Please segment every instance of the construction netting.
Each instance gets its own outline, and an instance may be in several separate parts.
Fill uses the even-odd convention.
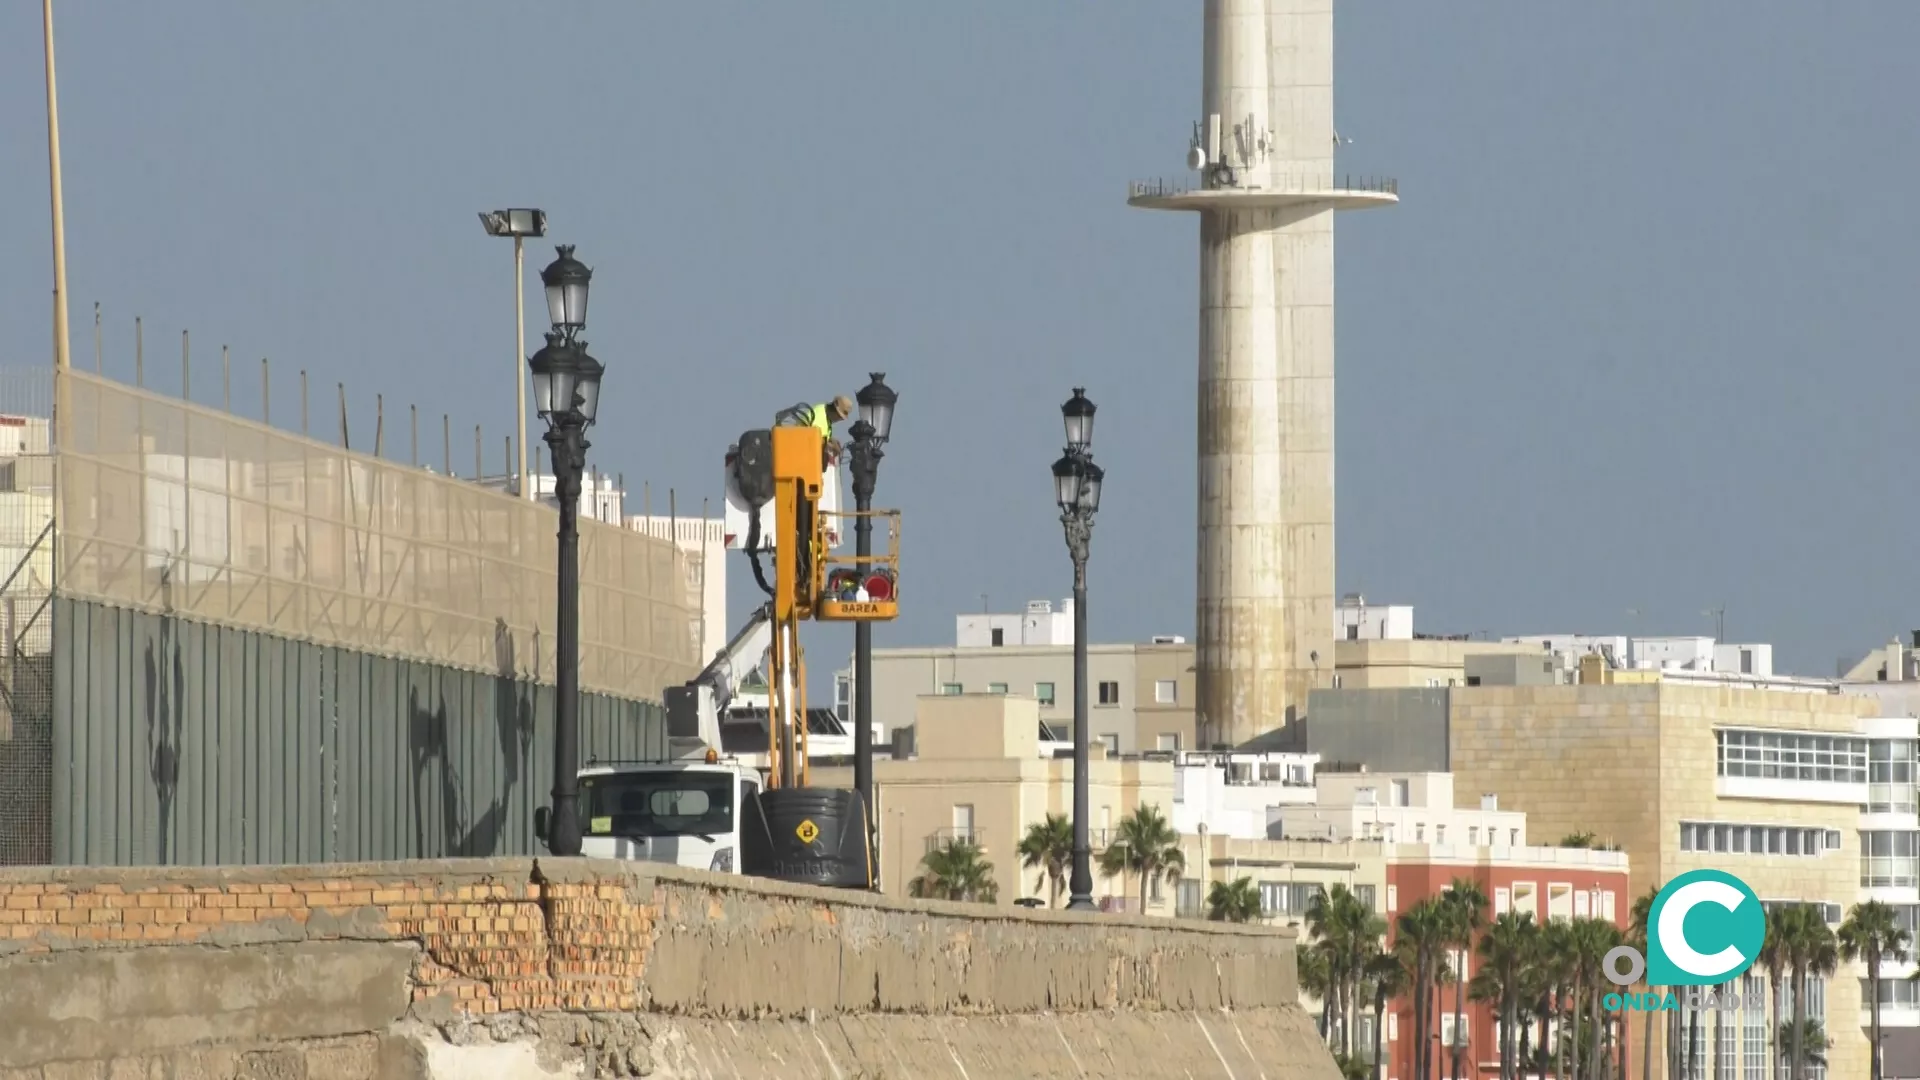
[[[64,596],[182,616],[375,653],[498,673],[501,631],[534,647],[513,649],[515,674],[551,682],[554,664],[557,522],[554,508],[416,467],[396,464],[86,373],[71,370],[57,382],[56,588]],[[667,539],[585,519],[580,524],[581,688],[635,700],[659,700],[665,686],[689,679],[701,666],[701,553]]]
[[[51,854],[52,694],[51,634],[53,462],[50,449],[51,371],[0,372],[0,866],[45,863]]]

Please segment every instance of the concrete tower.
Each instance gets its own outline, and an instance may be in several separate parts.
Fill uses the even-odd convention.
[[[1393,183],[1335,177],[1332,95],[1333,0],[1206,0],[1202,100],[1187,163],[1199,176],[1192,184],[1135,183],[1128,201],[1141,208],[1198,212],[1200,219],[1196,713],[1200,746],[1240,744],[1303,713],[1310,688],[1325,684],[1332,670],[1334,579],[1334,212],[1397,203]]]

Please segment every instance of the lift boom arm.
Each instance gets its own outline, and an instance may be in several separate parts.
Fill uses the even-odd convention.
[[[669,740],[677,752],[699,754],[708,749],[721,750],[720,722],[748,674],[760,669],[773,645],[774,626],[772,604],[758,608],[728,643],[699,674],[680,687],[668,688],[666,695]]]

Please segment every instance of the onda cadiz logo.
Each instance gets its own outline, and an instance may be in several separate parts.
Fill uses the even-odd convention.
[[[1702,986],[1726,983],[1740,976],[1756,962],[1765,938],[1767,917],[1754,891],[1736,876],[1709,868],[1678,875],[1657,894],[1648,916],[1648,956],[1644,958],[1646,981],[1651,986]],[[1631,947],[1612,950],[1607,959],[1607,974],[1618,985],[1629,985],[1640,979],[1642,958]],[[1618,961],[1625,961],[1630,970],[1621,973]]]

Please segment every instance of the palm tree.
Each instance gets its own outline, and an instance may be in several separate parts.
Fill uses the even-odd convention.
[[[1576,918],[1570,924],[1567,938],[1575,977],[1573,984],[1574,1033],[1578,1034],[1583,1022],[1588,1025],[1587,1074],[1595,1080],[1601,1080],[1603,1063],[1602,1040],[1604,1021],[1601,1005],[1607,982],[1603,963],[1607,953],[1624,943],[1624,936],[1616,926],[1601,918]],[[1573,1048],[1576,1058],[1575,1075],[1579,1073],[1577,1061],[1580,1047]]]
[[[1781,910],[1781,940],[1792,975],[1793,1013],[1787,1032],[1791,1037],[1790,1077],[1799,1080],[1804,1076],[1807,1063],[1805,1055],[1808,1030],[1807,1001],[1813,980],[1832,975],[1837,968],[1838,958],[1837,944],[1820,907],[1808,904],[1795,904]]]
[[[1828,1063],[1824,1052],[1830,1048],[1830,1042],[1826,1035],[1821,1020],[1809,1018],[1803,1021],[1796,1032],[1791,1025],[1784,1026],[1778,1035],[1781,1042],[1799,1045],[1798,1053],[1803,1055],[1802,1069],[1809,1067],[1823,1067]]]
[[[1870,1080],[1882,1080],[1881,1046],[1881,1009],[1878,991],[1882,961],[1905,963],[1912,937],[1901,925],[1892,907],[1877,900],[1855,904],[1838,930],[1837,937],[1841,958],[1850,961],[1864,959],[1870,998],[1870,1041],[1871,1059]]]
[[[1532,963],[1538,948],[1540,931],[1531,914],[1507,912],[1497,917],[1480,938],[1477,950],[1482,961],[1480,973],[1474,980],[1495,1007],[1501,1023],[1500,1044],[1501,1080],[1517,1080],[1515,1036],[1519,1020],[1524,971]]]
[[[1065,815],[1048,813],[1043,820],[1030,825],[1017,850],[1025,869],[1040,871],[1034,884],[1037,892],[1043,883],[1049,887],[1049,907],[1056,906],[1065,884],[1072,857],[1073,835],[1071,819]]]
[[[1395,948],[1411,975],[1410,986],[1415,1028],[1415,1059],[1413,1075],[1424,1079],[1431,1075],[1432,1053],[1429,1036],[1433,1026],[1433,995],[1437,972],[1443,969],[1441,953],[1452,938],[1451,915],[1440,898],[1430,896],[1399,916],[1395,925]]]
[[[1460,1080],[1462,1073],[1462,1059],[1465,1049],[1459,1032],[1464,1009],[1467,964],[1464,959],[1472,951],[1478,931],[1490,904],[1478,883],[1470,879],[1456,877],[1441,896],[1452,919],[1453,939],[1451,943],[1459,947],[1463,961],[1454,976],[1455,986],[1454,1010],[1455,1018],[1455,1037],[1451,1052],[1450,1078]]]
[[[1637,899],[1631,908],[1629,924],[1626,934],[1627,943],[1639,951],[1644,958],[1648,953],[1648,926],[1652,905],[1662,887],[1657,883]],[[1653,1009],[1644,1011],[1643,1058],[1642,1080],[1653,1080],[1652,1064],[1653,1030]]]
[[[1260,895],[1251,878],[1244,876],[1230,883],[1217,881],[1211,884],[1206,900],[1209,920],[1245,923],[1259,917],[1261,910]]]
[[[1295,952],[1298,984],[1300,991],[1321,1002],[1322,1006],[1317,1028],[1323,1040],[1327,1037],[1329,1019],[1328,1006],[1331,997],[1328,958],[1323,952],[1310,948],[1296,947]]]
[[[1114,840],[1101,855],[1101,872],[1108,877],[1134,872],[1140,876],[1140,911],[1144,913],[1152,883],[1159,877],[1176,884],[1185,870],[1185,856],[1179,845],[1179,838],[1157,806],[1149,804],[1140,806],[1120,821]]]
[[[1782,922],[1783,909],[1777,906],[1767,909],[1767,925],[1759,960],[1768,972],[1771,1012],[1771,1022],[1769,1026],[1775,1037],[1769,1040],[1774,1056],[1770,1076],[1777,1077],[1781,1074],[1782,1058],[1788,1048],[1780,1033],[1787,1032],[1787,1026],[1781,1014],[1786,999],[1784,995],[1788,960],[1784,939],[1785,929]]]
[[[1330,890],[1317,893],[1309,904],[1305,916],[1312,949],[1326,957],[1330,997],[1323,1000],[1323,1011],[1337,1020],[1337,1025],[1329,1025],[1329,1031],[1337,1030],[1337,1046],[1348,1054],[1352,1053],[1352,1030],[1356,1016],[1359,985],[1368,957],[1377,951],[1379,941],[1386,931],[1386,923],[1343,884],[1335,883]]]
[[[922,860],[923,873],[908,882],[908,893],[912,897],[988,903],[997,901],[997,886],[993,878],[993,864],[984,858],[983,850],[977,845],[963,838],[953,838],[927,853]]]
[[[1386,1063],[1382,1053],[1384,1026],[1384,1011],[1389,1001],[1396,999],[1404,993],[1407,985],[1407,970],[1397,955],[1377,949],[1368,959],[1365,970],[1365,978],[1372,991],[1373,1015],[1373,1055],[1374,1063],[1372,1080],[1379,1080]]]

